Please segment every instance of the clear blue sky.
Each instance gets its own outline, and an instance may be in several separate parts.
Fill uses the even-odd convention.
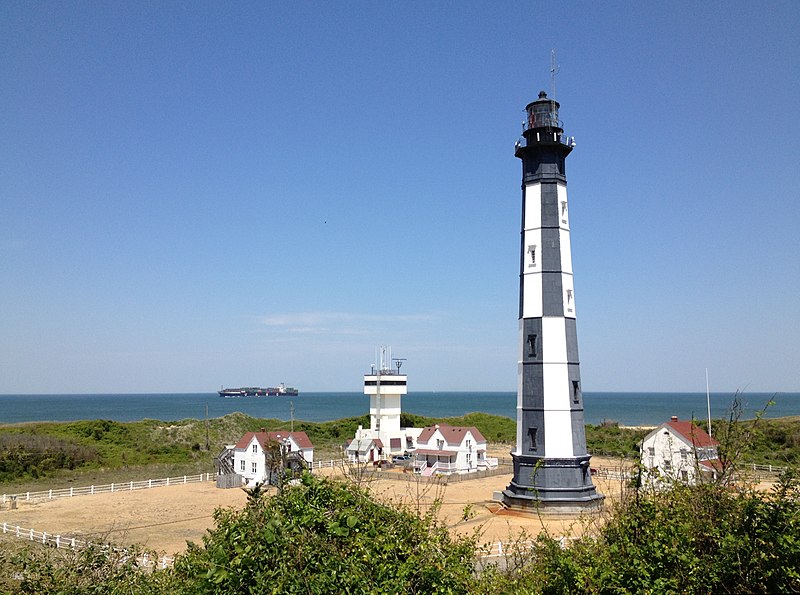
[[[557,98],[567,133],[577,136],[577,147],[567,161],[583,390],[703,391],[707,366],[713,391],[799,391],[800,378],[800,2],[527,2],[235,2],[5,2],[0,10],[0,393],[212,391],[223,385],[288,383],[306,391],[358,390],[378,345],[392,345],[395,355],[405,357],[412,390],[516,390],[521,166],[512,154],[526,103],[549,86],[550,49],[558,56]]]

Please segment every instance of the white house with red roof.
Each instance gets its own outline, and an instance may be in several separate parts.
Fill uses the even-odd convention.
[[[671,421],[662,424],[646,436],[642,441],[641,460],[642,466],[658,477],[667,477],[692,484],[698,481],[698,472],[709,478],[715,478],[719,468],[717,448],[719,443],[700,427],[688,420],[679,420],[677,416],[672,416]]]
[[[270,469],[269,460],[276,451],[276,445],[286,449],[287,458],[297,460],[298,457],[310,465],[313,461],[313,445],[305,432],[291,432],[279,431],[267,432],[263,429],[259,432],[247,432],[236,444],[233,448],[233,461],[234,471],[243,478],[243,482],[249,485],[267,481]]]
[[[496,467],[498,462],[496,458],[486,457],[487,441],[475,427],[459,427],[446,424],[437,424],[423,428],[417,440],[417,448],[414,454],[414,471],[426,476],[437,474],[469,473],[490,468]]]

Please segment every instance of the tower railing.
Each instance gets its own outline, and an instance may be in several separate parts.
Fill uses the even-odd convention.
[[[566,146],[572,147],[576,147],[575,136],[567,136],[562,134],[557,136],[557,142]],[[527,139],[524,137],[519,137],[515,142],[515,150],[524,147],[528,146]]]

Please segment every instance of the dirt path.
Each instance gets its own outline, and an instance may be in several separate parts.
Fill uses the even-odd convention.
[[[125,544],[140,543],[169,555],[185,550],[187,541],[200,542],[207,529],[213,527],[213,511],[219,507],[241,508],[246,502],[246,494],[240,489],[217,489],[213,481],[125,492],[107,493],[31,503],[20,503],[18,510],[0,509],[0,523],[89,540]],[[511,474],[455,483],[445,486],[418,481],[378,480],[366,484],[377,497],[389,502],[396,502],[425,512],[437,497],[442,499],[440,519],[455,532],[465,535],[479,529],[482,542],[510,541],[522,534],[535,535],[546,528],[552,535],[580,534],[583,526],[578,517],[539,517],[507,511],[492,501],[492,494],[505,488],[511,480]],[[619,494],[619,483],[595,479],[600,491],[611,498]]]
[[[213,527],[213,511],[219,507],[242,507],[247,499],[245,493],[238,489],[223,490],[215,488],[214,481],[141,490],[90,495],[31,503],[21,503],[16,510],[0,510],[0,522],[86,540],[124,544],[140,543],[169,555],[186,549],[186,541],[200,542],[206,529]]]

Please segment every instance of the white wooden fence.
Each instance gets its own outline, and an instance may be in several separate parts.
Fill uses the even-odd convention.
[[[494,542],[484,545],[480,552],[480,558],[484,558],[500,557],[523,552],[532,548],[535,542],[532,540],[526,541],[504,542],[500,541]],[[570,541],[577,539],[579,537],[563,536],[556,538],[562,548],[566,548]]]
[[[76,496],[137,490],[210,481],[216,481],[216,473],[203,473],[195,475],[187,475],[176,477],[112,483],[111,484],[76,487],[10,494],[2,494],[2,504],[14,500],[21,502],[27,502],[41,500],[49,500]]]
[[[98,544],[58,534],[54,534],[9,524],[5,522],[2,525],[2,534],[9,536],[58,548],[64,548],[76,550],[87,548],[93,545],[98,547],[105,548],[125,556],[129,551],[124,548],[102,544]],[[145,553],[137,557],[137,562],[144,567],[152,567],[165,568],[173,564],[175,557],[169,556],[150,557]]]

